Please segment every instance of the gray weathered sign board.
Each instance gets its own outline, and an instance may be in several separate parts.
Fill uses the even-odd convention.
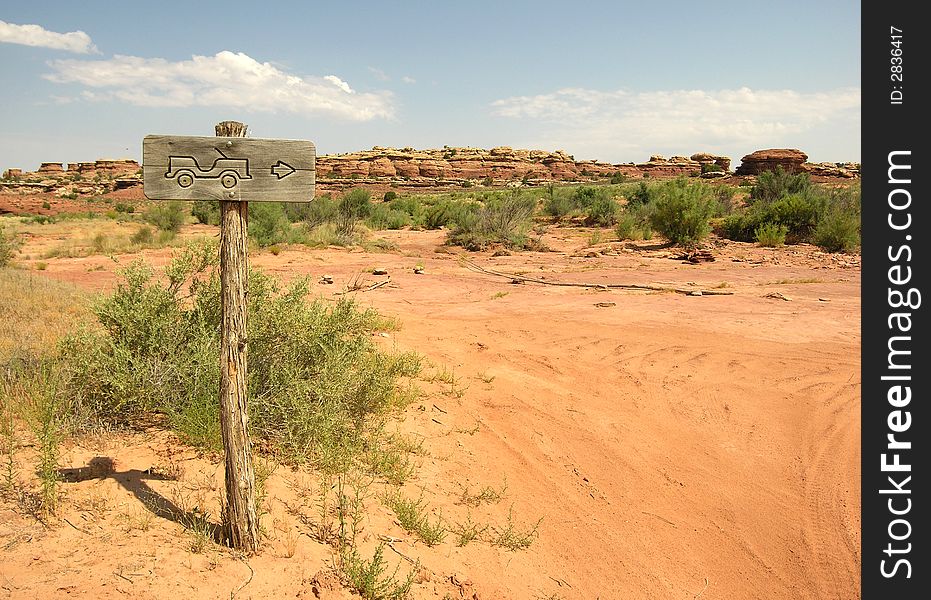
[[[151,200],[203,200],[308,202],[313,199],[315,183],[315,147],[311,141],[225,137],[163,136],[149,135],[143,139],[143,169],[144,195]]]

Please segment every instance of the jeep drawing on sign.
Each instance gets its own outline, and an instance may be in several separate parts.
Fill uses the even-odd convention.
[[[249,173],[249,164],[248,159],[230,158],[223,154],[219,149],[215,148],[222,158],[216,159],[211,167],[206,169],[202,168],[194,156],[169,156],[168,170],[164,176],[169,179],[175,179],[181,188],[189,188],[197,179],[219,179],[222,186],[227,189],[234,188],[241,179],[253,179]]]

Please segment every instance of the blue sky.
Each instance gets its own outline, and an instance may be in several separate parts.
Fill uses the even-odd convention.
[[[252,137],[311,139],[321,155],[385,146],[422,148],[460,146],[562,149],[576,156],[618,162],[644,162],[650,154],[685,155],[708,150],[734,159],[761,148],[788,147],[804,149],[813,161],[860,161],[860,3],[851,1],[709,2],[525,2],[521,1],[417,2],[163,2],[142,4],[101,2],[4,2],[0,3],[0,63],[4,69],[0,89],[0,166],[33,169],[42,161],[85,161],[100,158],[139,158],[145,134],[212,135],[212,124],[228,118],[248,123]]]

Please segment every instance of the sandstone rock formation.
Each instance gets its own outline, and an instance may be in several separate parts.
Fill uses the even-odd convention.
[[[54,176],[63,174],[65,172],[62,163],[42,163],[36,173],[40,175],[49,176]]]
[[[561,151],[554,152],[497,147],[489,149],[446,147],[439,149],[415,150],[411,148],[400,149],[375,147],[371,150],[335,155],[318,155],[316,166],[318,180],[324,183],[329,179],[378,179],[383,178],[400,179],[415,183],[428,181],[479,182],[489,178],[496,183],[517,180],[570,180],[588,177],[609,177],[619,172],[631,177],[641,177],[640,172],[632,165],[619,165],[598,161],[577,161],[571,156]]]
[[[837,178],[856,178],[860,176],[860,164],[851,162],[835,163],[821,162],[823,163],[805,163],[801,168],[814,177]]]
[[[736,170],[736,175],[757,175],[766,171],[773,171],[780,167],[787,172],[794,173],[803,171],[803,165],[809,156],[798,149],[767,149],[756,151],[741,158],[741,164]]]

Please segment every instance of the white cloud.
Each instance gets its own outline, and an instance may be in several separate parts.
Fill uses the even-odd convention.
[[[843,88],[826,92],[805,93],[788,90],[754,90],[747,88],[708,91],[686,90],[639,92],[615,91],[608,92],[578,88],[566,88],[547,94],[503,98],[492,103],[493,115],[533,122],[536,138],[525,142],[543,147],[559,147],[611,160],[645,160],[651,153],[686,154],[698,151],[719,152],[733,156],[735,149],[777,147],[803,138],[824,123],[836,123],[848,139],[859,139],[860,88]]]
[[[374,77],[380,81],[389,81],[390,78],[383,70],[370,66],[366,68],[374,75]]]
[[[402,82],[408,84],[412,84],[416,83],[416,79],[412,77],[404,75],[401,79]]]
[[[82,31],[77,31],[65,33],[60,33],[47,30],[40,26],[32,24],[20,25],[10,23],[0,20],[0,42],[4,42],[29,46],[56,49],[82,54],[95,53],[99,52],[88,34]]]
[[[269,112],[287,112],[306,115],[325,114],[351,120],[362,121],[378,118],[394,118],[393,98],[390,92],[358,93],[336,75],[301,77],[284,72],[267,62],[261,63],[245,54],[222,51],[214,56],[193,56],[191,60],[173,62],[159,58],[145,58],[118,55],[106,60],[57,60],[49,63],[53,72],[44,76],[52,82],[77,84],[87,87],[82,93],[83,99],[91,101],[115,100],[141,106],[159,107],[222,106]]]

